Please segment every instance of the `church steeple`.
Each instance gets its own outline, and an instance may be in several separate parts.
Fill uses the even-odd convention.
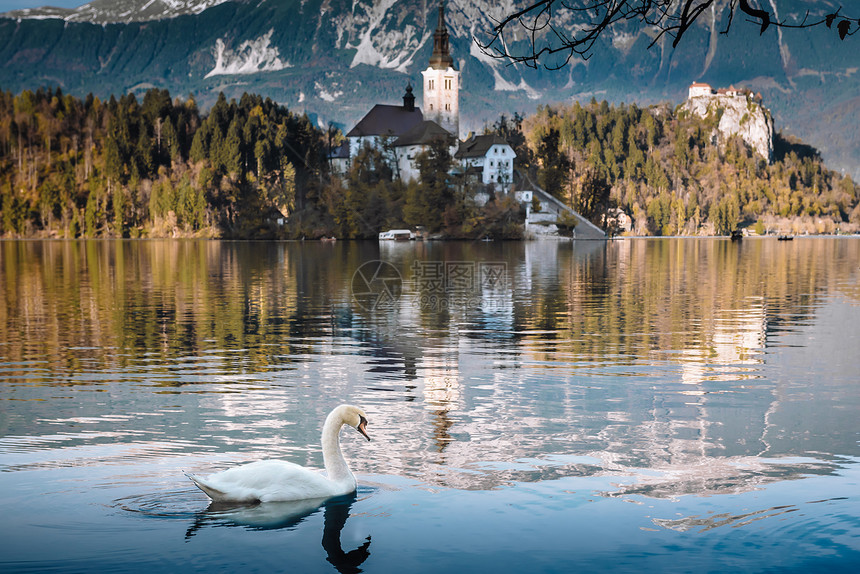
[[[445,23],[444,12],[444,6],[441,1],[438,8],[438,23],[434,35],[434,46],[428,67],[422,72],[423,80],[423,114],[426,119],[434,121],[455,136],[459,138],[459,99],[460,73],[454,66],[454,61],[450,53],[449,36]]]
[[[450,54],[449,43],[449,35],[445,24],[444,15],[444,6],[441,0],[438,9],[438,22],[437,27],[434,33],[434,48],[429,63],[431,68],[443,70],[453,66],[453,59]]]

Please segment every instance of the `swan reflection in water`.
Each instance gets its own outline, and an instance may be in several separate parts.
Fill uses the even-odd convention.
[[[197,514],[193,523],[186,532],[186,540],[193,536],[208,523],[215,526],[238,526],[254,530],[267,530],[292,528],[303,522],[305,518],[315,514],[322,508],[324,513],[324,525],[322,539],[322,545],[327,554],[327,561],[343,574],[352,574],[361,572],[360,566],[370,555],[371,536],[367,537],[365,542],[359,547],[348,552],[344,551],[341,544],[341,533],[349,516],[352,504],[358,499],[354,492],[349,494],[327,499],[308,499],[295,501],[259,503],[254,505],[220,502],[213,502],[203,511]]]

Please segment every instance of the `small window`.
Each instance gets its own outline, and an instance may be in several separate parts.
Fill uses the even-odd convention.
[[[446,90],[450,90],[452,86],[452,79],[448,78],[446,78],[445,81],[445,88]]]
[[[431,103],[430,102],[429,107],[430,111],[434,110],[433,109],[433,104]]]
[[[433,90],[434,88],[434,80],[430,79],[429,82],[428,88],[429,90]]]

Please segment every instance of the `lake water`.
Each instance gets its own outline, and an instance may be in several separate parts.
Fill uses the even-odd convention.
[[[458,243],[135,241],[3,241],[0,247],[0,572],[127,572],[210,571],[371,572],[860,572],[860,238],[799,238],[788,243],[769,239],[661,239],[600,242]],[[340,441],[360,484],[356,494],[308,508],[293,503],[218,508],[183,476],[183,471],[206,474],[248,461],[275,457],[321,468],[319,433],[327,411],[345,401],[366,409],[372,443],[345,427]]]

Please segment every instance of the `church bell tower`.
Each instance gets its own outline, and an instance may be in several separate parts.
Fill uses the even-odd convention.
[[[450,54],[449,43],[449,36],[444,19],[444,7],[441,1],[438,10],[438,23],[434,35],[434,46],[428,68],[422,72],[423,78],[423,113],[424,117],[437,123],[459,139],[459,94],[460,72],[454,68],[454,62]]]

